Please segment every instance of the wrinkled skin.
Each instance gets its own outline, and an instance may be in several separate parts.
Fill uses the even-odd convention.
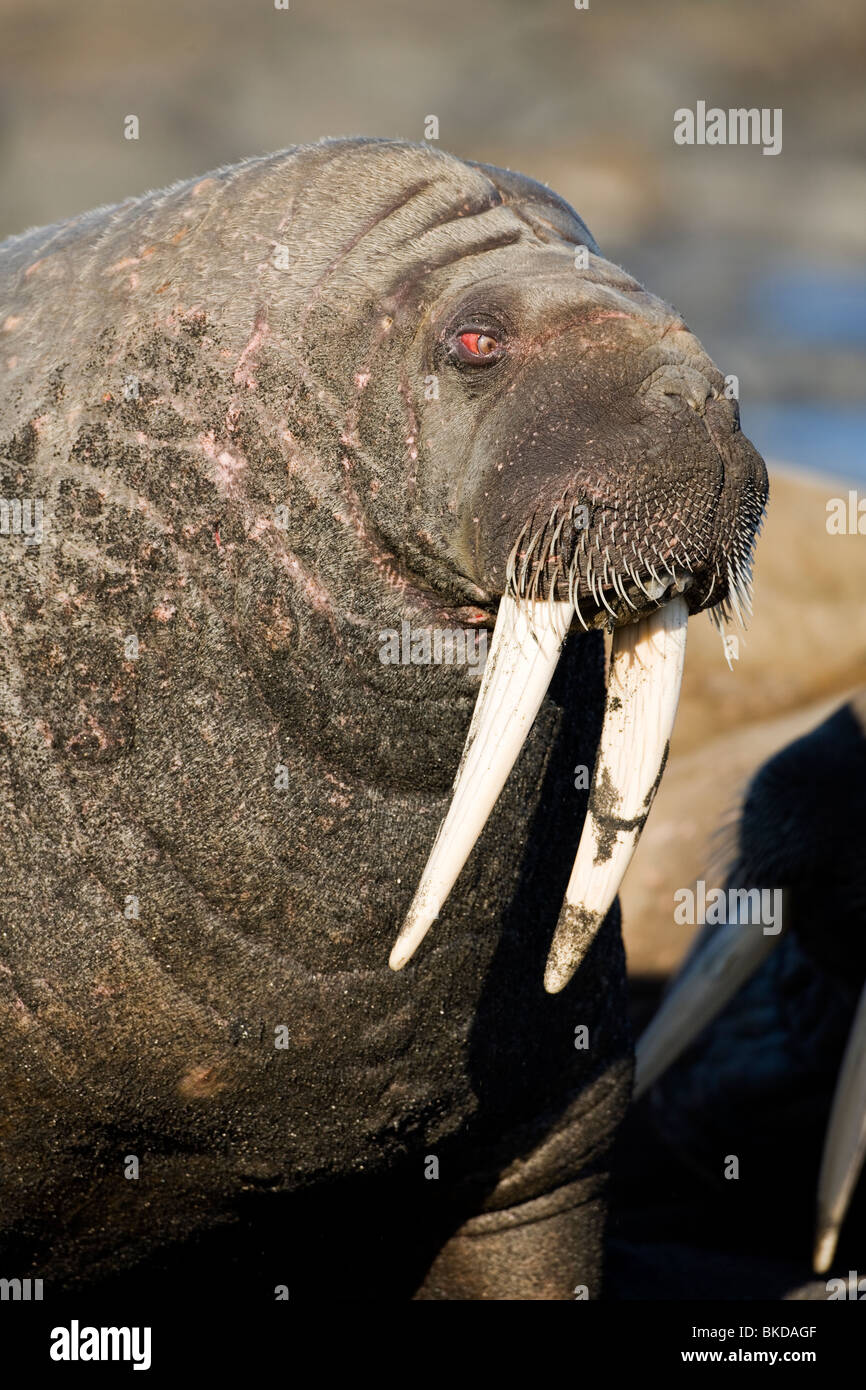
[[[866,974],[866,694],[861,692],[808,734],[785,747],[758,770],[747,789],[735,827],[727,882],[732,886],[785,889],[784,936],[759,969],[638,1106],[622,1144],[610,1294],[631,1297],[741,1297],[827,1296],[826,1279],[862,1265],[866,1210],[862,1180],[854,1196],[831,1272],[816,1281],[810,1270],[817,1180],[830,1108],[846,1043]],[[724,1157],[737,1154],[741,1173],[736,1182],[723,1179]]]
[[[388,970],[387,956],[445,808],[479,683],[477,667],[382,665],[383,629],[491,628],[517,534],[566,499],[589,507],[588,541],[624,568],[637,552],[691,571],[690,606],[724,599],[731,557],[748,544],[767,488],[763,464],[742,436],[717,371],[672,311],[603,259],[572,209],[532,181],[397,142],[339,141],[271,156],[16,239],[2,247],[3,326],[2,489],[6,498],[44,498],[45,536],[37,546],[10,535],[2,579],[2,1064],[2,1196],[8,1266],[71,1285],[139,1267],[171,1274],[205,1249],[216,1270],[234,1238],[264,1290],[288,1282],[294,1296],[335,1295],[335,1269],[364,1269],[344,1296],[569,1298],[576,1283],[598,1294],[608,1147],[629,1098],[631,1052],[616,909],[560,997],[542,994],[543,964],[586,808],[573,769],[593,763],[604,691],[600,634],[575,632],[518,765],[428,943],[402,975]],[[454,335],[469,318],[508,337],[507,357],[477,367],[455,359]],[[140,1180],[123,1180],[125,1156],[140,1158]],[[574,1047],[576,1025],[589,1025],[590,1049]],[[591,626],[606,619],[583,587]],[[423,1176],[429,1155],[440,1160],[438,1183]]]

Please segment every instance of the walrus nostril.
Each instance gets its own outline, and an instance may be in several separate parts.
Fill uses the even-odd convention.
[[[676,384],[671,383],[666,387],[663,394],[668,397],[681,397],[689,407],[697,413],[702,414],[710,394],[710,386],[704,382],[697,388],[691,383],[684,382]]]
[[[714,393],[710,382],[699,372],[691,368],[681,367],[666,367],[649,378],[645,386],[646,394],[653,396],[660,396],[667,401],[676,402],[676,409],[681,401],[698,414],[703,414],[708,400]]]

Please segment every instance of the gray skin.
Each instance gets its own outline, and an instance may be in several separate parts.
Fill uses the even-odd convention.
[[[573,770],[593,763],[603,702],[602,635],[575,631],[509,783],[428,941],[400,975],[387,957],[443,815],[479,685],[477,667],[382,665],[380,632],[401,627],[490,629],[518,534],[546,528],[557,505],[586,504],[590,529],[561,534],[558,578],[584,544],[609,561],[605,593],[625,613],[607,579],[641,563],[687,571],[692,611],[721,600],[750,547],[767,491],[763,463],[742,435],[719,373],[673,311],[600,255],[583,223],[559,197],[528,179],[406,143],[336,140],[259,159],[5,242],[2,257],[2,496],[45,499],[42,544],[3,535],[0,830],[3,864],[0,1206],[6,1226],[4,1270],[72,1286],[144,1268],[168,1281],[206,1257],[217,1271],[236,1259],[265,1298],[281,1282],[297,1297],[571,1298],[576,1284],[598,1294],[608,1148],[628,1100],[632,1061],[617,908],[613,910],[561,996],[542,993],[543,966],[586,810]],[[460,360],[459,335],[469,326],[495,336],[498,351],[482,364]],[[589,572],[578,590],[589,626],[607,621]],[[127,1154],[140,1159],[139,1181],[123,1178]],[[575,1048],[577,1025],[589,1025],[590,1048]],[[588,269],[575,268],[575,246],[589,248]]]

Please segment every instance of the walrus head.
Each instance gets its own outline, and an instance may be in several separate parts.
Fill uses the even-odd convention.
[[[389,288],[370,297],[363,342],[354,351],[356,392],[365,398],[348,434],[368,461],[371,514],[407,567],[443,596],[499,608],[493,643],[449,808],[390,961],[395,970],[405,965],[436,917],[486,822],[542,701],[570,626],[607,627],[614,633],[607,706],[587,820],[544,978],[550,992],[561,990],[609,910],[639,838],[662,774],[678,700],[688,617],[706,608],[719,623],[748,607],[752,549],[768,493],[765,466],[740,429],[736,401],[728,398],[723,377],[675,311],[602,256],[583,222],[561,198],[528,178],[415,147],[369,144],[353,150],[377,177],[359,176],[359,189],[383,198],[341,256],[344,302],[329,299],[328,312],[357,325],[357,295],[370,289],[351,277],[351,260],[362,240],[375,240]],[[376,450],[396,420],[407,433],[393,445],[409,454],[405,492],[376,486]],[[395,410],[383,364],[400,356],[405,413]],[[383,166],[394,170],[393,184],[381,177]]]

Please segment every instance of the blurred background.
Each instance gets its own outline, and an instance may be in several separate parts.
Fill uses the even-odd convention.
[[[505,164],[550,183],[576,207],[607,254],[680,308],[723,370],[740,376],[745,426],[769,454],[862,476],[866,342],[866,10],[857,0],[673,0],[593,0],[584,12],[565,0],[292,0],[285,11],[264,0],[1,0],[0,231],[2,236],[255,154],[330,135],[373,134],[422,139],[426,114],[439,117],[441,145],[459,155]],[[783,108],[783,150],[773,158],[756,147],[682,147],[673,142],[673,111],[702,99],[709,105]],[[140,140],[123,139],[125,115],[139,116]]]
[[[743,427],[773,466],[773,499],[757,570],[756,619],[731,674],[709,623],[697,623],[670,768],[624,895],[630,963],[636,972],[664,973],[685,948],[684,928],[672,926],[671,892],[703,871],[711,829],[759,760],[812,724],[866,676],[866,536],[828,536],[826,501],[857,485],[866,496],[866,97],[866,10],[858,0],[681,0],[590,0],[586,11],[565,0],[295,0],[284,11],[263,0],[0,0],[0,236],[51,221],[252,155],[329,135],[368,134],[422,139],[427,115],[439,117],[439,145],[459,155],[510,166],[552,184],[584,217],[606,255],[677,306],[723,371],[739,377]],[[757,147],[682,147],[673,143],[674,111],[702,100],[709,106],[783,108],[783,148],[774,158]],[[141,122],[138,141],[124,139],[124,119],[132,113]]]

